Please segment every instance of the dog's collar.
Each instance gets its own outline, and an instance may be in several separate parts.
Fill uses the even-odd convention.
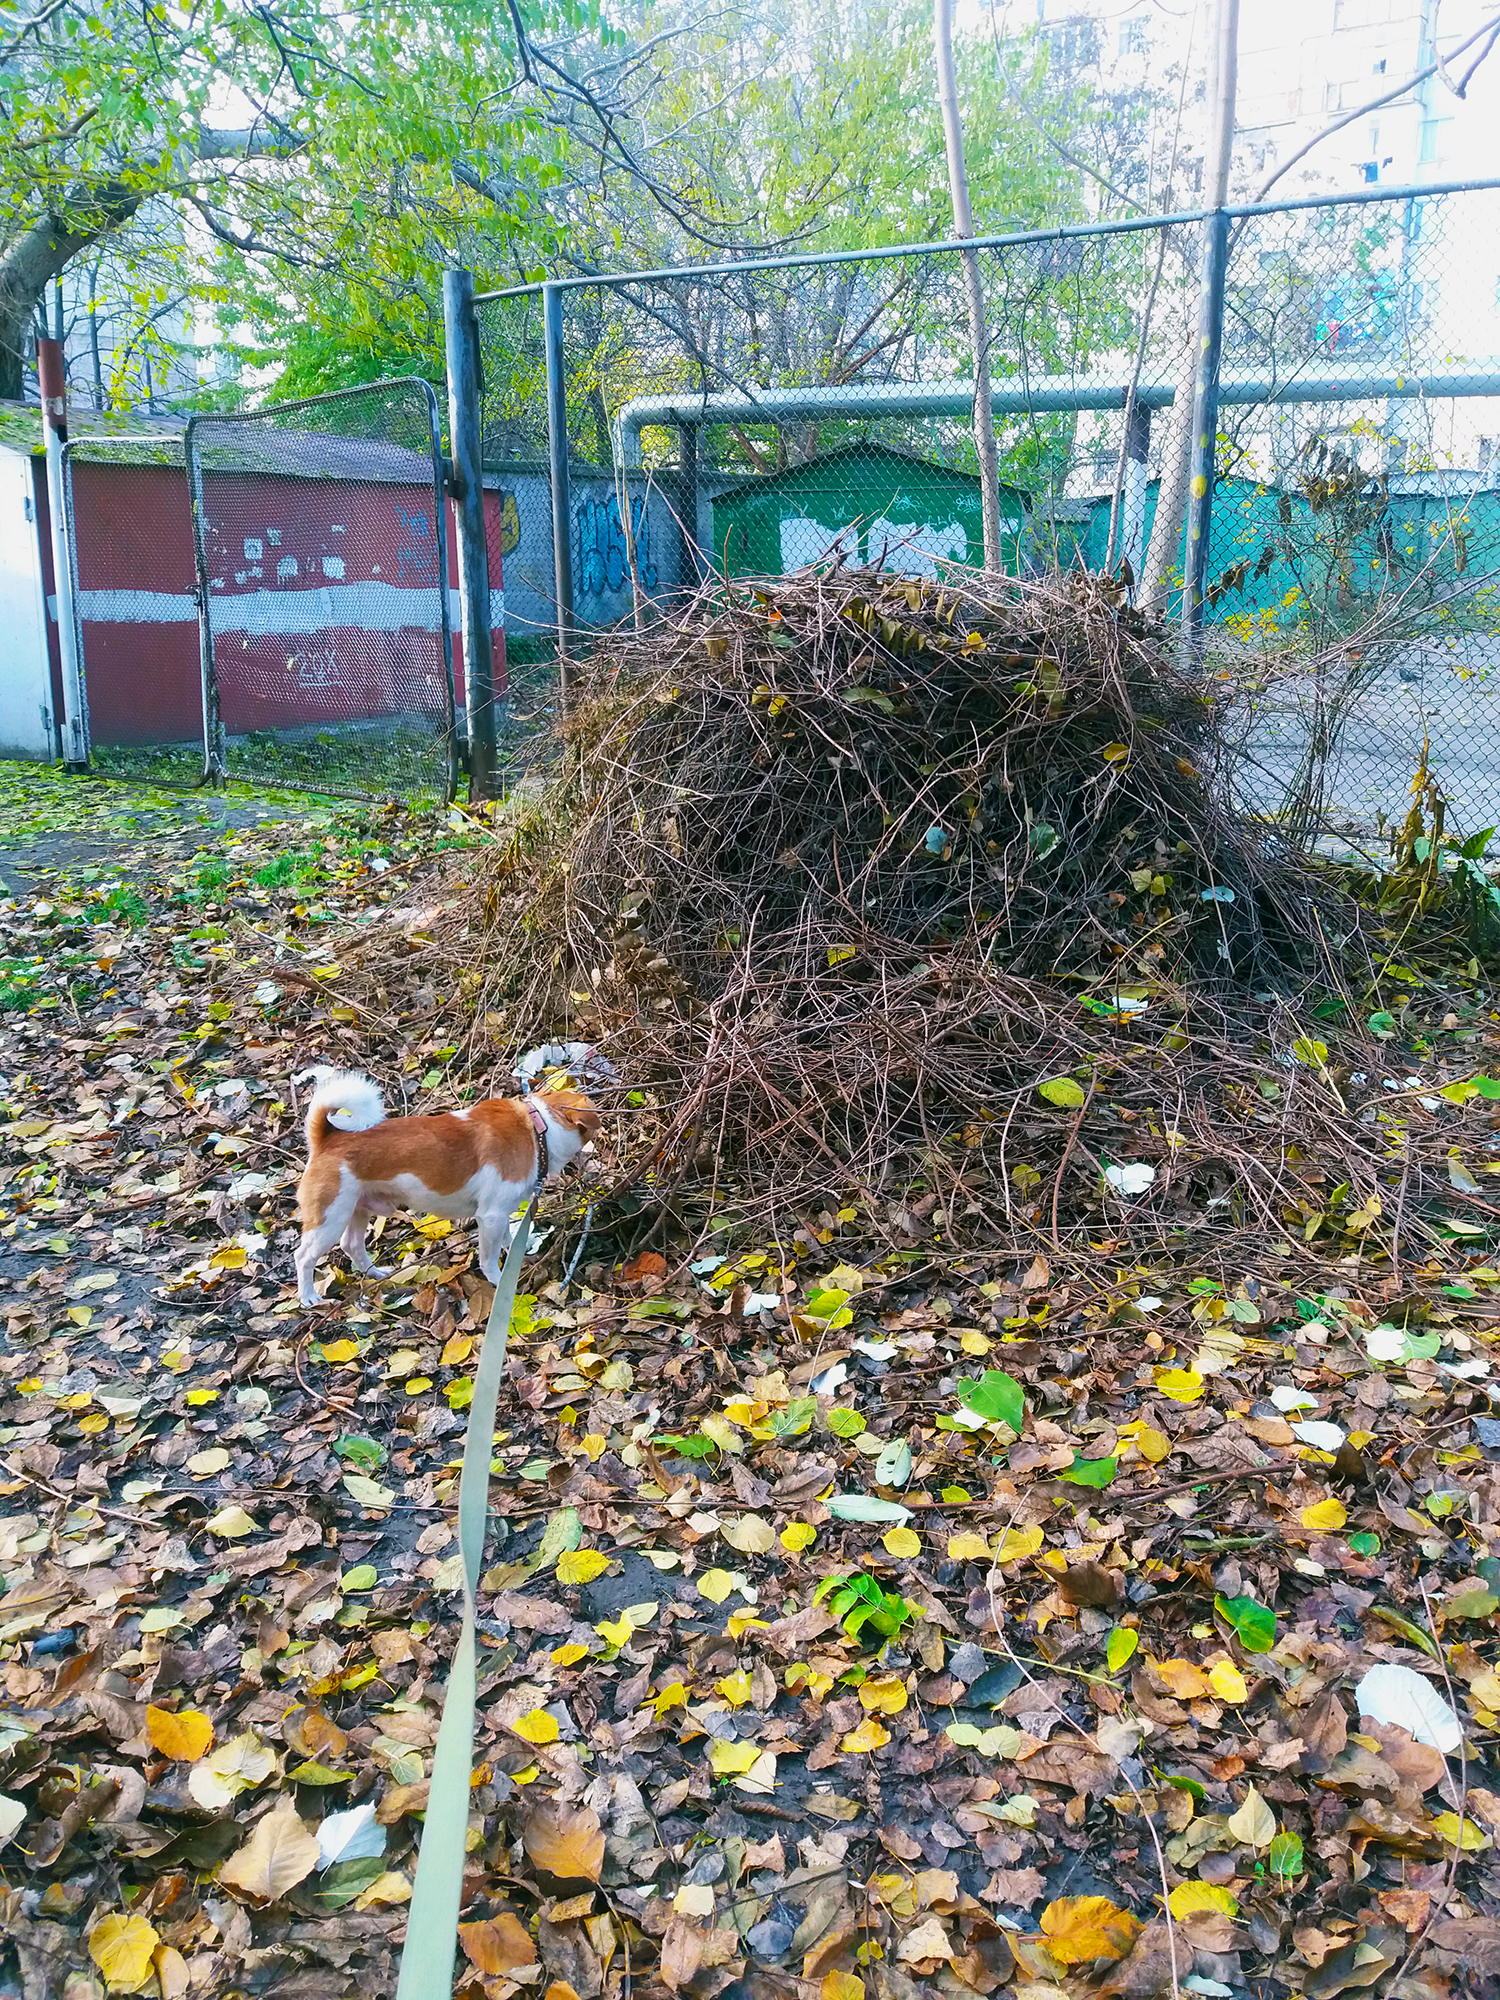
[[[548,1133],[545,1117],[531,1094],[527,1093],[523,1100],[537,1136],[538,1170],[538,1185],[546,1182],[550,1169]]]

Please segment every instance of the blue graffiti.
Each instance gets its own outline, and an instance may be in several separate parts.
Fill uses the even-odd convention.
[[[616,495],[612,493],[604,501],[582,501],[578,510],[578,537],[579,555],[577,587],[582,595],[598,595],[623,589],[630,573],[624,532]],[[630,506],[637,567],[643,590],[653,591],[659,575],[651,554],[649,517],[642,497],[632,496]]]
[[[410,580],[419,583],[436,581],[437,551],[426,511],[408,514],[397,502],[397,514],[403,538],[397,549],[397,566],[398,584]]]

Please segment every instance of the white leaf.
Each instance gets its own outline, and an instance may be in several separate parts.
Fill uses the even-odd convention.
[[[910,1446],[905,1440],[898,1439],[884,1445],[876,1458],[874,1476],[877,1484],[894,1487],[905,1487],[911,1475],[913,1462]]]
[[[809,1382],[809,1393],[815,1397],[833,1395],[848,1378],[847,1365],[842,1361],[837,1361]]]
[[[1365,1340],[1366,1351],[1370,1359],[1380,1362],[1394,1362],[1404,1359],[1406,1352],[1406,1334],[1403,1329],[1384,1325],[1378,1325],[1366,1331]]]
[[[895,1356],[899,1350],[897,1342],[873,1340],[861,1337],[854,1342],[855,1350],[876,1361],[887,1360]]]
[[[824,1502],[830,1514],[838,1519],[868,1524],[904,1524],[911,1519],[911,1510],[900,1504],[865,1495],[836,1495]]]
[[[1157,1177],[1157,1170],[1149,1164],[1136,1162],[1124,1165],[1109,1165],[1104,1168],[1104,1177],[1111,1187],[1123,1197],[1139,1196],[1152,1186]]]
[[[1456,1752],[1462,1740],[1462,1728],[1451,1706],[1428,1679],[1402,1664],[1382,1663],[1368,1670],[1354,1693],[1360,1716],[1401,1727],[1417,1740],[1448,1754]]]
[[[1275,1385],[1270,1392],[1270,1400],[1277,1409],[1285,1413],[1293,1410],[1315,1406],[1317,1399],[1305,1391],[1290,1385]]]
[[[373,1800],[348,1810],[327,1815],[317,1827],[320,1870],[341,1862],[384,1855],[386,1841],[385,1829],[375,1822],[375,1804]]]
[[[8,1795],[0,1794],[0,1848],[4,1847],[14,1836],[27,1819],[27,1808],[24,1802]]]
[[[1330,1422],[1313,1420],[1290,1425],[1294,1435],[1301,1441],[1325,1452],[1336,1452],[1345,1441],[1346,1433],[1339,1425]]]
[[[744,1316],[776,1308],[781,1304],[781,1295],[758,1292],[752,1292],[747,1295],[742,1309]]]
[[[1467,1380],[1478,1380],[1486,1378],[1491,1373],[1491,1362],[1485,1358],[1475,1358],[1463,1362],[1455,1363],[1437,1362],[1438,1368],[1456,1379]]]

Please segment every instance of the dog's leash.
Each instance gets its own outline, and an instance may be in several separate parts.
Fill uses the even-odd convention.
[[[451,2000],[470,1805],[477,1662],[475,1593],[482,1565],[498,1396],[521,1269],[529,1245],[533,1195],[509,1249],[491,1309],[475,1375],[461,1464],[458,1515],[464,1609],[462,1626],[453,1652],[436,1749],[395,2000]]]

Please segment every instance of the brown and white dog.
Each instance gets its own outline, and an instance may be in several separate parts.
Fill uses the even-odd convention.
[[[297,1189],[302,1235],[295,1257],[300,1301],[309,1307],[320,1302],[313,1283],[316,1265],[338,1243],[361,1274],[387,1275],[369,1259],[365,1239],[371,1218],[408,1210],[456,1219],[477,1218],[479,1266],[491,1283],[497,1283],[515,1209],[543,1182],[561,1172],[599,1132],[600,1116],[581,1091],[554,1087],[517,1098],[489,1098],[452,1113],[387,1119],[379,1086],[361,1074],[321,1068],[308,1073],[319,1078],[304,1122],[310,1155]]]

